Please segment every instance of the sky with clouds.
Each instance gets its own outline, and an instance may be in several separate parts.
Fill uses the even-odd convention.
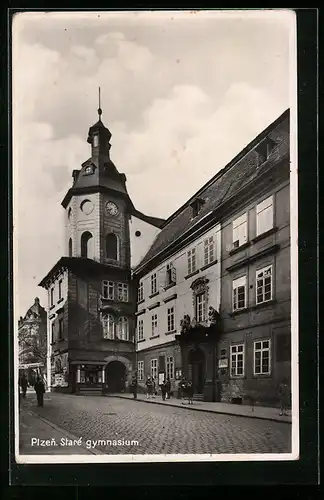
[[[293,14],[285,11],[245,13],[223,11],[219,12],[84,13],[24,13],[16,15],[13,25],[13,75],[14,215],[14,278],[15,318],[24,315],[36,296],[47,306],[46,293],[37,285],[65,251],[64,232],[64,210],[60,203],[72,183],[72,171],[90,156],[90,145],[86,142],[88,128],[97,121],[98,85],[101,89],[102,120],[112,133],[111,157],[119,171],[126,174],[128,191],[137,209],[149,215],[166,218],[178,208],[258,134],[290,106],[290,43],[294,22]]]

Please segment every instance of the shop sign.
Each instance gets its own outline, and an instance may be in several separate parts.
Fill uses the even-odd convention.
[[[226,358],[222,359],[219,359],[218,363],[218,367],[221,368],[228,368],[228,359]]]

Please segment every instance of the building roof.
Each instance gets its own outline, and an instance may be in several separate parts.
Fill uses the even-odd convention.
[[[220,171],[180,208],[162,224],[161,231],[156,237],[150,249],[135,269],[135,273],[145,268],[151,260],[161,254],[172,244],[178,241],[197,224],[217,209],[251,182],[259,177],[268,169],[285,157],[289,158],[289,109],[288,109],[250,143],[224,168]],[[270,138],[274,147],[267,160],[259,167],[259,157],[256,148],[266,137]],[[203,199],[204,203],[197,216],[193,218],[192,205],[196,199]]]
[[[38,319],[47,321],[46,320],[47,314],[45,308],[40,305],[40,302],[38,297],[36,297],[33,304],[27,311],[24,317],[20,317],[19,322],[19,326],[21,326],[25,322],[29,320],[33,320]]]

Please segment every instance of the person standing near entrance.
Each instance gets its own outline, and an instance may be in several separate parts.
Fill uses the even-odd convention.
[[[167,377],[167,379],[165,383],[166,399],[170,399],[171,386],[171,382],[169,377]]]
[[[186,377],[183,377],[180,383],[180,387],[181,399],[182,404],[184,404],[184,400],[187,392],[187,382],[185,378]]]
[[[148,377],[146,382],[147,392],[147,399],[148,399],[152,398],[153,388],[153,383],[151,377]]]
[[[187,394],[188,398],[188,404],[193,404],[193,386],[192,381],[188,381],[186,389]]]
[[[45,391],[45,385],[42,379],[38,376],[35,383],[35,386],[34,386],[37,397],[37,402],[39,407],[43,407],[43,399]]]
[[[137,399],[137,379],[135,375],[132,380],[131,385],[133,396],[134,399]]]
[[[162,396],[162,400],[165,401],[166,397],[166,383],[165,378],[160,386]]]

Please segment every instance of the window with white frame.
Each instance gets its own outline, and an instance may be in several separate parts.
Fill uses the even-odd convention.
[[[190,274],[196,271],[196,248],[193,248],[187,252],[188,264],[188,274]]]
[[[205,321],[206,317],[206,295],[205,293],[201,293],[197,295],[195,299],[196,303],[196,319],[198,323]]]
[[[138,322],[137,331],[138,337],[138,341],[140,341],[144,339],[144,324],[143,319],[139,319]]]
[[[156,381],[158,374],[158,364],[157,366],[158,360],[156,359],[151,359],[151,377],[155,379]]]
[[[247,214],[245,213],[233,221],[233,249],[239,247],[247,242]]]
[[[215,245],[214,236],[210,236],[204,240],[204,265],[207,265],[211,263],[215,260]]]
[[[53,286],[50,290],[50,306],[53,306],[54,304],[54,288]]]
[[[118,300],[122,302],[128,302],[128,284],[122,283],[118,283],[118,288],[117,286],[118,294]]]
[[[61,280],[63,279],[59,280],[58,285],[58,291],[59,295],[58,299],[60,300],[62,297],[62,286],[63,280]]]
[[[233,311],[238,311],[236,310],[244,309],[246,306],[246,276],[243,276],[239,278],[234,280],[233,281]]]
[[[167,357],[166,358],[166,377],[169,378],[170,378],[170,380],[174,379],[174,358],[171,356]]]
[[[174,331],[175,327],[175,315],[174,306],[173,306],[167,309],[167,331],[169,332]]]
[[[156,293],[157,293],[157,274],[155,273],[154,272],[151,276],[151,293],[152,295]]]
[[[256,274],[256,303],[258,304],[272,300],[272,264],[266,267],[257,271]]]
[[[261,341],[254,341],[254,375],[266,375],[270,374],[271,368],[271,356],[270,358],[271,351],[271,343],[269,339]]]
[[[166,269],[166,286],[177,283],[176,282],[176,270],[173,264],[171,262],[167,264]]]
[[[234,377],[239,377],[244,376],[244,344],[239,344],[241,345],[234,345],[230,346],[230,356],[231,372],[231,376]]]
[[[257,236],[273,228],[273,196],[270,197],[258,204],[256,208],[257,226]]]
[[[144,361],[138,361],[138,380],[142,381],[143,379],[144,381]]]
[[[113,340],[115,336],[115,321],[113,315],[109,314],[105,314],[102,318],[103,330],[103,335],[105,339],[108,339]]]
[[[105,299],[113,300],[114,298],[114,283],[111,281],[103,280],[102,283],[102,297]]]
[[[138,302],[139,302],[143,301],[144,297],[144,285],[143,281],[140,281],[138,289]]]
[[[152,337],[158,335],[158,316],[157,314],[153,314],[152,317]]]
[[[119,318],[117,325],[117,337],[121,340],[128,341],[129,339],[129,327],[128,318],[124,316],[123,316]]]

